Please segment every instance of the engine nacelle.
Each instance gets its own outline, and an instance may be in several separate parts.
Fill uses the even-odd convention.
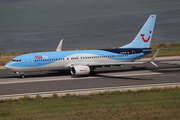
[[[87,66],[83,66],[80,65],[76,66],[70,67],[70,71],[72,75],[88,75],[90,72],[90,68]]]

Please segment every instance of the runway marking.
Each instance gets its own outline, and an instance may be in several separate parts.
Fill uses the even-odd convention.
[[[46,81],[50,81],[51,82],[52,81],[72,80],[73,79],[73,80],[76,80],[76,79],[84,79],[84,77],[79,77],[79,78],[71,78],[69,77],[69,78],[63,78],[63,79],[60,78],[54,78],[54,79],[53,78],[44,77],[40,79],[42,79],[45,78],[46,80],[34,80],[35,78],[32,79],[31,78],[23,79],[23,80],[27,80],[27,81],[12,81],[12,82],[2,82],[2,83],[0,83],[0,84],[13,84],[13,83],[46,82]],[[91,78],[97,78],[97,77],[87,77],[88,79],[91,79]],[[37,78],[36,78],[37,79]]]
[[[139,74],[133,74],[121,75],[107,75],[110,76],[117,76],[121,77],[126,76],[137,76],[150,75],[162,74],[164,73],[160,73],[152,72],[154,73],[150,72],[152,73],[145,73],[141,74],[143,73]]]
[[[113,89],[115,90],[119,89],[119,90],[131,88],[141,88],[141,86],[143,90],[143,87],[150,87],[163,86],[176,85],[180,85],[180,82],[176,83],[170,83],[156,84],[152,84],[140,85],[124,86],[108,87],[97,88],[83,89],[66,90],[56,91],[40,92],[29,93],[17,94],[4,95],[0,95],[0,98],[7,97],[23,96],[28,95],[38,95],[47,94],[62,93],[77,92],[92,91],[99,90],[111,90],[109,89],[113,90]],[[95,91],[97,92],[99,91]]]
[[[176,64],[180,65],[180,61],[161,61],[163,62],[159,62],[162,63],[172,64]]]
[[[180,70],[180,68],[171,68],[169,69],[157,69],[160,70]]]
[[[7,69],[3,66],[0,66],[0,70],[2,70]]]
[[[51,81],[49,82],[55,81],[70,80],[88,79],[99,78],[99,76],[94,76],[96,77],[85,77],[71,78],[72,77],[64,78],[63,79],[56,77],[57,78],[52,77],[54,78],[50,77],[51,78],[47,77],[39,78],[39,80],[36,79],[38,78],[32,78],[34,79],[29,78],[25,79],[21,79],[24,81],[17,81],[3,82],[0,81],[0,84],[8,84],[23,83],[38,82],[42,82]],[[106,74],[108,73],[104,74],[97,74],[100,75],[104,75],[113,77],[114,76],[120,76],[119,77],[123,76],[122,77],[126,76],[130,77],[128,76],[138,76],[149,75],[164,74],[162,73],[150,72],[145,71],[142,73],[133,74],[125,73],[125,74],[122,72],[120,72],[124,74],[119,74],[118,72],[118,75],[117,74],[117,73],[114,75],[110,73]],[[47,80],[42,80],[43,78]]]

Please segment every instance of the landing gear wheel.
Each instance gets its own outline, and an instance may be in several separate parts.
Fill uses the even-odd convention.
[[[21,79],[22,78],[26,77],[23,75],[25,74],[21,75]]]
[[[90,71],[89,75],[91,76],[95,76],[96,74],[96,72],[94,71]]]

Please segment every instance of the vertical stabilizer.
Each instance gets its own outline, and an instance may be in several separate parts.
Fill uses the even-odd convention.
[[[149,48],[150,46],[153,33],[154,25],[155,25],[156,15],[150,15],[150,16],[144,25],[141,29],[140,31],[132,42],[128,44],[121,47],[119,48]]]

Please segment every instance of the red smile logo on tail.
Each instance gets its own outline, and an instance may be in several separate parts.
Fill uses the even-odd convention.
[[[146,41],[144,38],[144,34],[139,35],[143,37],[142,38],[144,42],[148,42],[150,38],[150,35]],[[151,34],[153,32],[150,31],[149,33]]]

